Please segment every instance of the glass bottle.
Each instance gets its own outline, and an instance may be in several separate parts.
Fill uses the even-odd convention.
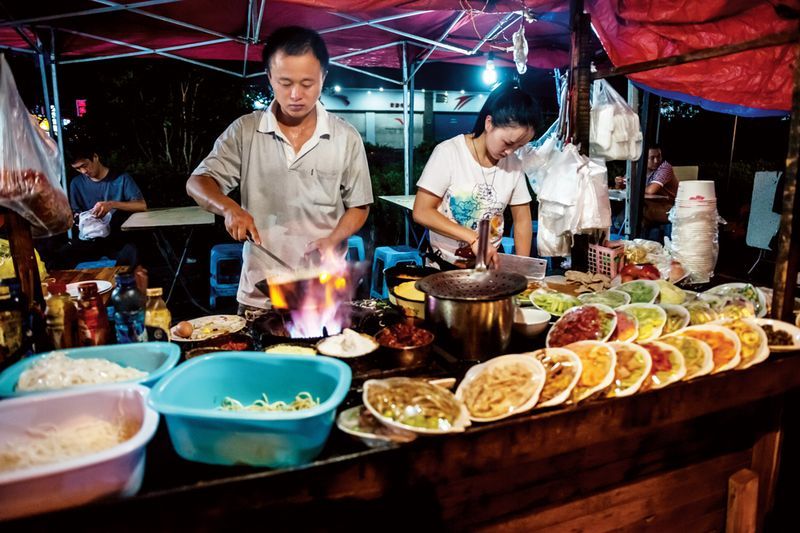
[[[5,366],[14,362],[19,358],[23,342],[23,315],[21,310],[11,298],[10,294],[10,290],[8,286],[0,285],[0,366]]]
[[[163,290],[159,287],[154,288],[148,288],[146,292],[147,298],[145,317],[145,325],[147,330],[148,340],[155,341],[169,341],[170,337],[169,331],[170,331],[171,316],[170,312],[162,298]]]
[[[80,297],[78,301],[78,330],[79,344],[83,346],[104,345],[109,343],[110,332],[107,312],[95,282],[85,282],[78,286]]]
[[[117,343],[121,344],[147,341],[147,334],[145,328],[145,312],[146,296],[137,288],[135,275],[132,271],[124,271],[116,274],[116,287],[112,293],[111,300],[114,310],[114,320]]]
[[[78,346],[78,315],[76,306],[67,292],[65,282],[52,281],[47,285],[48,296],[46,300],[45,318],[46,322],[46,332],[53,349],[62,349]]]

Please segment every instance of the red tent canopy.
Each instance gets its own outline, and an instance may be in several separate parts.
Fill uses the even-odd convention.
[[[0,46],[25,49],[35,40],[35,30],[56,29],[56,50],[61,63],[126,56],[159,56],[188,61],[201,61],[237,75],[260,75],[261,43],[275,27],[290,24],[304,25],[322,32],[335,62],[346,67],[401,67],[400,42],[407,42],[414,57],[474,64],[485,63],[485,53],[495,51],[497,60],[511,62],[511,35],[522,23],[519,0],[500,0],[493,3],[443,0],[359,0],[346,2],[334,0],[287,0],[280,2],[253,0],[80,0],[68,2],[50,0],[14,5],[0,26]],[[742,41],[797,28],[797,21],[783,18],[773,3],[744,0],[706,0],[702,2],[679,0],[585,0],[595,30],[613,65],[620,66]],[[747,114],[789,111],[792,85],[791,69],[798,53],[794,45],[775,46],[629,76],[654,92],[722,111]],[[526,0],[524,6],[536,22],[524,23],[529,46],[528,64],[533,67],[549,68],[567,66],[569,48],[568,5],[567,0]],[[798,7],[799,0],[783,0],[790,10]]]

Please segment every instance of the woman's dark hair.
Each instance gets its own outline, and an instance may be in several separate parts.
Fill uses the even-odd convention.
[[[491,92],[481,109],[472,132],[475,137],[481,136],[485,129],[485,118],[491,115],[493,124],[497,127],[518,126],[534,128],[538,117],[538,109],[536,103],[530,95],[521,89],[514,82],[505,82]]]
[[[262,55],[265,70],[269,73],[272,56],[279,51],[283,51],[286,55],[297,56],[302,55],[310,51],[319,61],[324,72],[326,72],[329,64],[329,54],[326,46],[320,35],[314,30],[297,26],[286,26],[277,29],[267,37],[265,46]]]

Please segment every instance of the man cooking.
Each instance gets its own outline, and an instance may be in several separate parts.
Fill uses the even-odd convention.
[[[252,321],[270,303],[254,284],[268,276],[290,271],[282,262],[296,269],[308,263],[309,258],[333,254],[343,257],[346,251],[343,243],[365,224],[373,198],[365,150],[359,132],[342,119],[329,114],[319,101],[329,61],[328,50],[318,33],[301,27],[284,27],[276,30],[266,41],[263,57],[274,100],[266,110],[253,112],[234,121],[217,140],[211,152],[187,180],[186,191],[203,208],[224,217],[226,229],[234,239],[244,242],[243,265],[237,296],[240,314]],[[226,196],[238,185],[241,189],[242,206]],[[252,244],[263,246],[268,253]]]

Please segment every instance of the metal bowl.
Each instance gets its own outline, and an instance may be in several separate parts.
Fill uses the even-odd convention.
[[[400,347],[390,346],[386,344],[386,338],[390,333],[390,327],[385,328],[378,332],[375,337],[381,347],[381,351],[387,355],[394,367],[415,367],[426,363],[430,357],[435,336],[429,331],[415,326],[398,324],[394,327],[413,327],[426,333],[426,340],[420,344]]]

